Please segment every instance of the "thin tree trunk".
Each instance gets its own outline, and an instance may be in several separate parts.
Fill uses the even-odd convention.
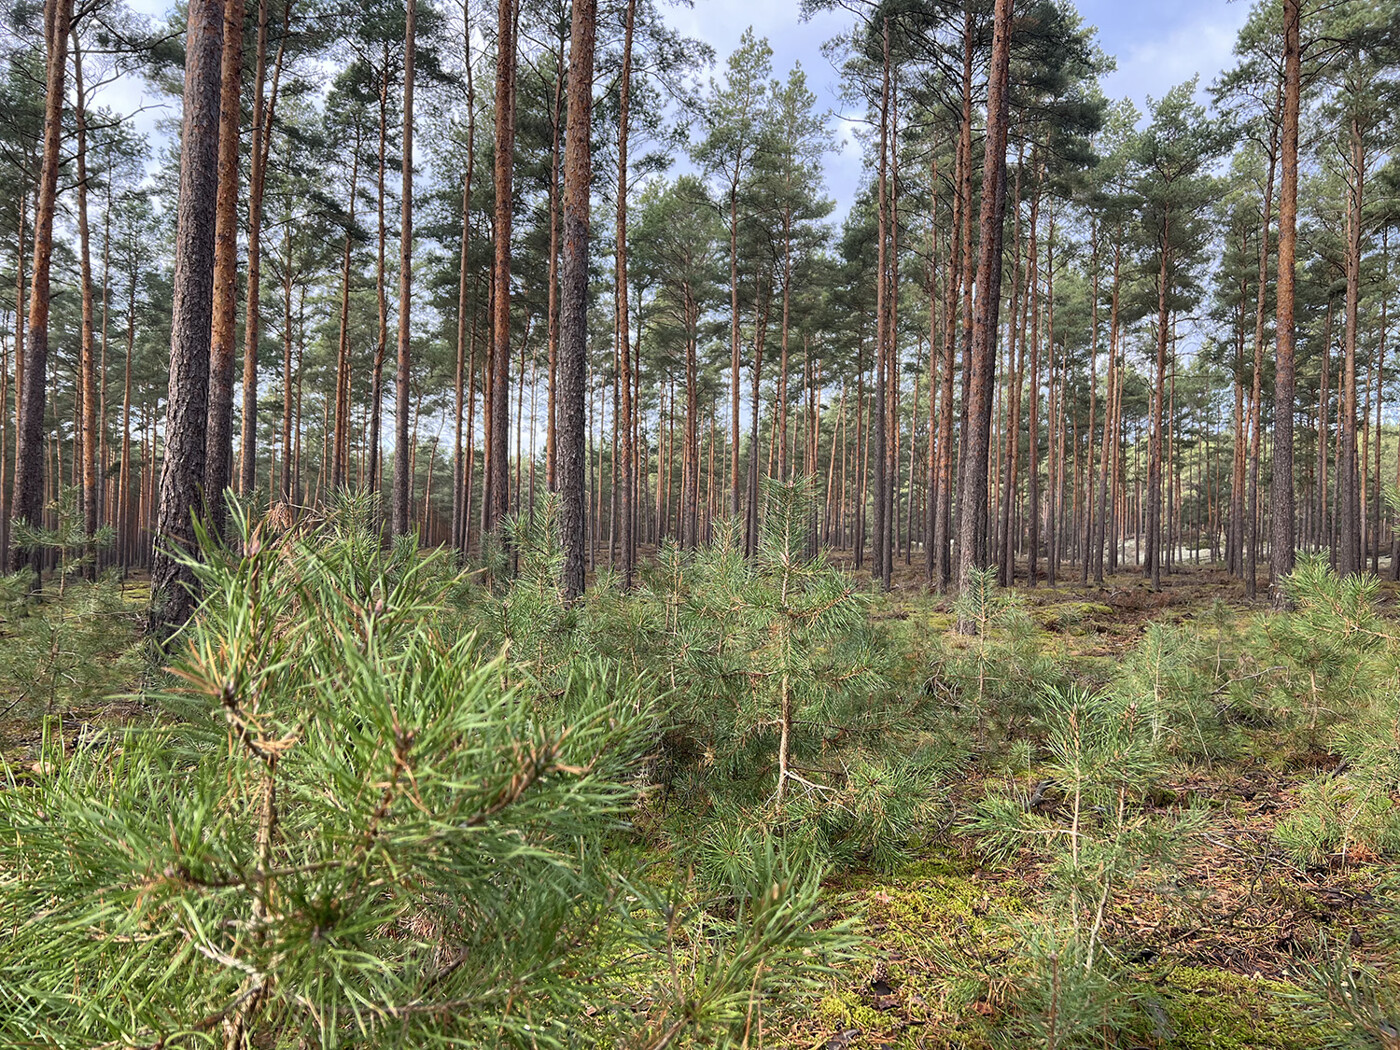
[[[47,389],[48,332],[53,226],[57,203],[68,41],[72,15],[72,0],[46,0],[44,14],[48,53],[47,59],[43,153],[34,228],[34,250],[29,301],[28,333],[23,355],[22,386],[17,372],[17,432],[15,490],[12,513],[15,520],[37,527],[41,524],[44,501],[44,419]],[[18,571],[23,561],[23,552],[15,550],[11,567]]]
[[[1160,265],[1157,280],[1158,299],[1156,345],[1156,372],[1152,398],[1150,440],[1146,505],[1146,548],[1143,570],[1154,590],[1160,588],[1161,560],[1161,488],[1165,382],[1169,324],[1168,287],[1170,268],[1171,214],[1166,212],[1159,238]]]
[[[94,316],[88,211],[87,163],[87,111],[80,42],[77,29],[71,31],[74,69],[77,195],[77,211],[80,253],[81,317],[80,389],[82,456],[82,509],[85,535],[90,539],[95,535],[99,522],[97,465],[97,394],[94,337]],[[95,578],[96,562],[89,567]]]
[[[883,67],[880,106],[879,152],[876,199],[877,205],[877,258],[875,278],[875,397],[873,406],[872,441],[875,447],[873,487],[874,507],[871,578],[880,580],[881,586],[887,588],[884,575],[888,534],[886,491],[890,483],[887,477],[888,378],[887,296],[888,188],[887,167],[890,87],[889,26],[887,16],[883,24]]]
[[[392,530],[395,536],[405,535],[410,527],[410,496],[412,487],[408,425],[410,386],[410,336],[412,265],[413,128],[414,122],[413,94],[416,35],[416,0],[407,0],[404,65],[400,267],[396,383],[396,430]]]
[[[283,280],[283,407],[282,436],[283,458],[281,474],[281,499],[289,504],[294,503],[294,464],[291,449],[293,426],[293,352],[294,346],[292,304],[293,279],[292,226],[289,220],[284,237]]]
[[[546,482],[551,492],[557,490],[558,396],[559,307],[561,198],[560,189],[561,165],[561,139],[563,135],[564,108],[565,42],[561,21],[556,57],[552,108],[550,112],[551,141],[550,154],[551,162],[548,192],[549,224],[547,279],[547,332],[548,378],[546,435]]]
[[[484,504],[486,530],[499,531],[509,510],[508,434],[510,350],[510,289],[513,161],[515,128],[515,26],[516,8],[514,0],[498,0],[498,49],[495,94],[495,141],[494,172],[495,200],[495,244],[489,426]]]
[[[387,242],[386,199],[389,67],[389,45],[387,39],[383,43],[379,100],[379,130],[376,187],[377,211],[377,247],[376,270],[377,329],[371,379],[369,452],[370,464],[368,487],[375,499],[380,498],[382,487],[382,426],[384,362],[387,354],[388,314],[386,279],[387,263]]]
[[[1362,253],[1364,185],[1367,159],[1359,119],[1354,115],[1350,122],[1350,166],[1347,229],[1344,361],[1339,418],[1340,462],[1337,476],[1339,521],[1337,541],[1339,569],[1342,575],[1356,575],[1363,569],[1361,553],[1361,522],[1357,453],[1357,407],[1356,366]]]
[[[465,346],[467,317],[467,286],[471,225],[471,198],[475,153],[475,110],[474,63],[471,52],[470,1],[463,0],[463,41],[466,71],[467,99],[467,163],[462,195],[462,233],[460,250],[457,328],[457,347],[452,544],[464,556],[467,550],[470,528],[470,500],[467,494],[471,485],[475,388],[476,324],[473,312],[469,348]],[[467,452],[464,460],[463,441],[463,393],[471,403],[467,407]],[[463,369],[464,357],[467,371],[464,384]]]
[[[625,17],[623,53],[619,87],[617,206],[616,233],[616,338],[620,370],[619,383],[621,390],[621,462],[619,467],[622,483],[620,494],[621,529],[621,569],[624,589],[630,590],[634,583],[636,562],[635,507],[636,502],[634,461],[632,377],[629,328],[627,233],[628,155],[630,88],[633,40],[636,0],[628,0]]]
[[[266,176],[271,144],[271,129],[287,39],[291,31],[292,0],[285,0],[282,33],[274,63],[271,85],[264,108],[264,89],[268,16],[267,0],[259,0],[257,47],[249,184],[248,273],[242,389],[242,416],[240,442],[240,492],[249,496],[255,487],[256,471],[257,360],[261,333],[260,302],[261,227]]]

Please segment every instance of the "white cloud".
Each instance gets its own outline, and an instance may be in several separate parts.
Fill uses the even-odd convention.
[[[1232,64],[1234,44],[1239,30],[1249,14],[1246,4],[1216,4],[1161,32],[1161,27],[1132,26],[1128,33],[1110,23],[1100,26],[1100,43],[1104,50],[1116,56],[1118,68],[1103,80],[1104,91],[1112,98],[1130,97],[1140,110],[1145,110],[1147,97],[1160,98],[1173,87],[1199,74],[1201,96],[1219,73]],[[1165,22],[1169,16],[1158,16]]]

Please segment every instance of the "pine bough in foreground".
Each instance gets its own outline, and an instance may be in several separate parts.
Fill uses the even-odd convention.
[[[650,730],[646,709],[617,677],[581,662],[562,690],[539,690],[504,658],[483,659],[469,637],[453,641],[445,597],[458,583],[442,562],[405,546],[384,553],[367,515],[352,507],[308,538],[271,541],[245,524],[243,559],[217,549],[200,568],[206,599],[174,669],[183,687],[162,698],[168,714],[153,727],[92,738],[50,776],[28,780],[7,769],[0,802],[0,1043],[6,1046],[663,1046],[697,1029],[720,1039],[743,1030],[776,992],[822,973],[813,881],[788,881],[775,861],[717,925],[679,889],[625,881],[613,860],[627,854],[634,765]]]

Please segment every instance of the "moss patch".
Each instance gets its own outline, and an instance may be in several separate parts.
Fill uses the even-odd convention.
[[[1287,998],[1297,989],[1283,982],[1247,977],[1224,971],[1198,967],[1177,967],[1157,978],[1161,1003],[1170,1024],[1170,1034],[1164,1045],[1175,1050],[1309,1050],[1321,1044],[1321,1033],[1299,1022]]]

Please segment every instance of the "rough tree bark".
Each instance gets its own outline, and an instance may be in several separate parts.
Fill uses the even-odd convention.
[[[475,351],[475,315],[473,311],[469,361],[467,350],[467,283],[471,226],[471,192],[474,172],[475,108],[474,70],[471,49],[470,0],[463,0],[464,53],[466,57],[467,121],[467,163],[462,192],[462,229],[459,264],[455,424],[455,442],[452,545],[465,556],[468,543],[469,529],[466,493],[473,467],[469,447],[464,461],[463,437],[464,361],[466,365],[465,395],[474,401]]]
[[[498,48],[495,93],[495,144],[494,167],[495,205],[495,251],[493,280],[491,372],[484,507],[486,530],[498,532],[509,510],[508,434],[510,351],[510,289],[515,90],[515,0],[498,0]]]
[[[990,431],[1001,282],[1003,222],[1006,203],[1006,146],[1009,110],[1010,31],[1014,0],[996,0],[988,94],[988,116],[983,169],[983,189],[979,222],[979,254],[976,278],[977,301],[971,360],[967,431],[963,445],[958,532],[959,586],[967,587],[974,568],[987,564],[986,533]],[[959,624],[961,630],[970,630],[971,624]]]
[[[569,601],[584,593],[586,557],[585,472],[586,443],[584,397],[587,368],[588,261],[591,162],[590,142],[597,0],[573,0],[568,83],[567,126],[563,196],[563,240],[561,264],[561,299],[559,343],[559,419],[557,443],[557,479],[561,495],[560,525],[565,555],[562,586]]]
[[[151,578],[152,602],[147,632],[163,638],[189,618],[196,604],[195,580],[190,569],[179,557],[195,545],[192,518],[204,479],[213,283],[223,17],[223,0],[194,0],[189,4],[173,293],[172,334],[165,441]]]
[[[82,321],[80,362],[82,494],[82,509],[85,535],[92,538],[98,526],[98,468],[97,455],[98,433],[97,416],[98,398],[94,349],[94,312],[88,211],[87,162],[87,111],[80,44],[77,28],[71,29],[74,72],[77,188],[77,212],[80,248],[81,308]],[[95,576],[96,561],[89,567]]]
[[[44,418],[46,401],[50,275],[53,246],[53,225],[57,202],[68,42],[72,17],[72,0],[45,0],[45,28],[48,48],[42,162],[33,232],[34,246],[29,303],[28,332],[23,357],[23,377],[17,376],[18,417],[14,498],[11,510],[15,521],[37,526],[41,523],[44,494]],[[17,548],[13,553],[12,569],[19,570],[25,554]]]
[[[239,172],[241,97],[245,0],[226,0],[224,7],[223,46],[221,60],[221,86],[214,252],[213,320],[210,345],[209,389],[204,487],[211,531],[216,537],[224,534],[227,516],[224,494],[232,479],[232,415],[235,362]],[[256,425],[251,419],[244,428]]]
[[[416,33],[416,0],[407,0],[404,65],[400,267],[396,383],[396,428],[393,497],[392,531],[395,536],[405,535],[410,527],[410,493],[412,486],[409,435],[411,279],[412,251],[413,127],[413,100]]]
[[[250,495],[256,485],[256,428],[258,351],[261,333],[260,311],[261,231],[266,174],[270,152],[271,128],[288,35],[291,30],[292,0],[286,0],[283,10],[282,31],[266,101],[264,97],[268,19],[267,0],[259,0],[256,68],[252,118],[249,193],[247,300],[245,314],[239,492]]]
[[[616,242],[617,351],[620,365],[621,409],[622,423],[620,468],[621,568],[624,588],[630,590],[634,583],[636,558],[635,511],[635,479],[630,354],[627,257],[628,140],[631,67],[636,0],[628,0],[624,28],[624,40],[619,89],[618,156]]]

